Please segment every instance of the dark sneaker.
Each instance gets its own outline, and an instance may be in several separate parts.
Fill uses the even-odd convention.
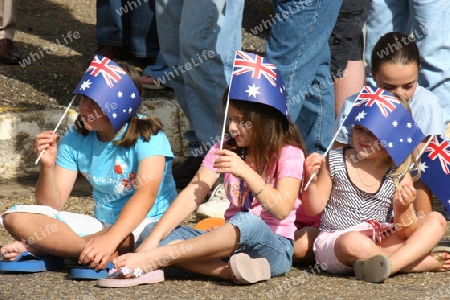
[[[176,184],[176,189],[184,189],[190,182],[200,167],[204,157],[202,156],[195,157],[189,156],[179,165],[173,169],[172,173]]]
[[[17,65],[21,59],[21,52],[17,49],[11,39],[0,39],[0,64],[13,65]]]

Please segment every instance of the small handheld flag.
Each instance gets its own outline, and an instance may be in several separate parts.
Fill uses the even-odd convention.
[[[429,143],[421,157],[420,170],[421,168],[421,176],[420,178],[444,205],[449,212],[450,210],[450,142],[444,139],[440,136],[434,136],[430,143]]]
[[[284,83],[275,65],[271,64],[267,59],[256,54],[241,51],[237,51],[235,57],[231,83],[230,86],[229,98],[232,99],[260,103],[270,106],[275,108],[288,118],[286,90]]]
[[[365,86],[360,93],[355,101],[351,110],[343,124],[344,126],[348,126],[357,124],[365,127],[371,131],[380,141],[398,167],[406,158],[425,137],[406,108],[402,105],[398,99],[383,89]]]
[[[221,136],[220,149],[222,149],[225,135],[225,129],[230,99],[261,103],[273,107],[279,111],[288,119],[286,88],[280,74],[274,65],[270,63],[267,59],[256,54],[240,51],[236,51],[230,83],[229,92],[225,109],[225,114]]]
[[[89,66],[86,70],[84,75],[75,89],[73,94],[82,94],[92,99],[97,102],[109,119],[113,127],[116,134],[130,118],[135,115],[141,104],[141,99],[139,91],[131,78],[127,75],[126,71],[109,58],[100,55],[96,55]]]

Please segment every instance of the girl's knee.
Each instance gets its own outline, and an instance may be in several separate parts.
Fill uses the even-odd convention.
[[[446,231],[447,225],[447,223],[443,215],[435,211],[432,211],[424,216],[422,221],[421,222],[421,226],[425,226],[431,230],[432,227],[433,232],[438,232],[444,235]]]
[[[358,232],[354,231],[352,232],[348,232],[341,235],[335,240],[334,250],[336,254],[343,254],[351,256],[356,257],[362,253],[364,253],[367,248],[371,246],[367,243],[373,244],[373,242],[365,236]]]
[[[239,213],[235,215],[226,223],[232,225],[238,231],[242,234],[240,230],[244,230],[249,236],[256,236],[261,233],[261,226],[266,223],[264,223],[259,217],[249,213]]]
[[[20,213],[9,213],[4,215],[3,216],[3,224],[4,228],[8,231],[10,231],[11,228],[15,227],[15,223],[16,225],[19,221],[20,223]]]

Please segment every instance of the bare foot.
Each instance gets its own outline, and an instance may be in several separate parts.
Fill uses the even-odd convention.
[[[132,270],[136,270],[138,267],[144,273],[148,273],[161,267],[164,267],[158,259],[153,259],[152,250],[148,250],[150,251],[145,251],[137,253],[129,253],[121,255],[114,259],[113,258],[113,262],[116,268],[119,269],[123,267],[126,267]]]
[[[0,252],[5,260],[13,261],[17,256],[26,251],[28,250],[25,246],[25,244],[19,241],[16,241],[12,243],[4,246],[0,249]]]

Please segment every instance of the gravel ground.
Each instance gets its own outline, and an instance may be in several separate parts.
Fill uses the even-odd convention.
[[[68,299],[81,300],[133,298],[160,299],[314,299],[450,299],[450,277],[442,273],[427,273],[400,275],[390,278],[383,284],[370,284],[358,281],[351,277],[341,277],[327,275],[311,266],[302,268],[296,266],[285,276],[251,286],[236,286],[230,283],[169,268],[165,270],[166,281],[158,284],[124,289],[103,289],[96,287],[94,281],[74,281],[68,278],[70,267],[61,271],[30,274],[0,274],[0,299]],[[0,111],[28,109],[44,109],[50,107],[63,107],[71,100],[71,94],[96,47],[95,36],[95,0],[66,1],[62,0],[43,1],[21,0],[18,14],[19,28],[15,40],[19,48],[29,54],[34,53],[35,60],[27,66],[0,66]],[[251,29],[260,24],[261,20],[269,19],[271,12],[270,2],[262,0],[248,0],[246,4],[243,28],[244,37],[243,48],[248,51],[263,53],[267,30],[257,36],[251,35]],[[21,180],[0,183],[0,212],[16,204],[32,204],[35,180]],[[91,213],[93,209],[90,186],[81,178],[77,183],[65,210],[83,213]],[[0,233],[0,246],[13,241],[2,227]],[[144,97],[158,97],[163,94],[173,96],[170,91],[151,92],[147,91]],[[197,220],[192,215],[186,222],[189,226]],[[72,32],[73,40],[69,40],[69,32]],[[445,244],[450,244],[448,233]],[[442,210],[442,206],[437,205],[437,210]],[[44,48],[53,49],[47,53]],[[59,42],[62,46],[55,47]]]

